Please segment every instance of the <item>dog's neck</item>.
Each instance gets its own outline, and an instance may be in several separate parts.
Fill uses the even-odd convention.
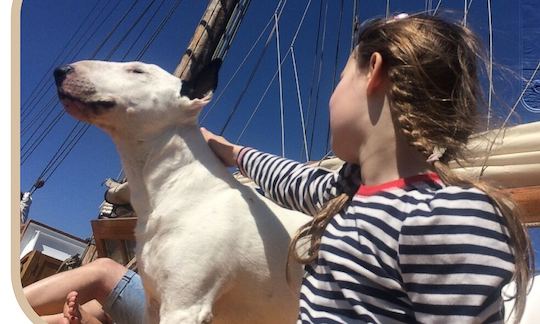
[[[231,186],[233,180],[232,176],[209,148],[203,138],[198,126],[193,126],[171,128],[160,135],[150,139],[139,139],[131,138],[127,139],[113,138],[121,157],[122,163],[130,185],[131,199],[132,204],[140,220],[146,221],[148,216],[159,208],[163,208],[160,204],[169,204],[171,199],[178,202],[188,197],[193,197],[194,192],[200,197],[212,190],[222,190]]]

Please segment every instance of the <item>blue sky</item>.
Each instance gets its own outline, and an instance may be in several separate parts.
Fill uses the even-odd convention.
[[[21,168],[21,190],[29,190],[75,125],[75,121],[64,115],[34,150],[30,149],[40,133],[62,109],[56,100],[51,67],[83,59],[135,60],[175,1],[165,0],[151,21],[150,17],[161,1],[73,0],[24,0],[21,15],[21,114],[25,117],[21,125],[21,147],[25,160]],[[101,183],[108,177],[116,178],[122,169],[111,139],[92,126],[50,177],[44,187],[35,192],[29,217],[82,238],[91,236],[90,220],[97,217],[105,188]],[[319,158],[325,154],[327,105],[333,86],[334,75],[338,76],[348,55],[353,1],[346,0],[341,11],[340,1],[312,1],[294,47],[304,113],[312,118],[317,107],[312,158]],[[515,78],[519,73],[520,44],[518,37],[519,8],[515,1],[493,1],[494,61],[516,72],[515,76],[503,75],[507,80],[498,80],[503,74],[496,73],[495,91],[511,106],[519,94],[520,84]],[[206,1],[184,0],[142,57],[142,61],[158,64],[170,72],[174,70],[206,6]],[[253,1],[222,67],[217,97],[221,92],[273,15],[278,1]],[[279,89],[275,80],[239,143],[281,154]],[[224,135],[232,140],[236,140],[259,101],[276,69],[276,41],[273,37],[258,69]],[[203,111],[203,125],[217,133],[221,130],[230,112],[236,104],[259,57],[270,29],[266,29],[259,44],[248,57],[237,76],[217,102]],[[285,156],[303,160],[300,122],[292,61],[290,55],[282,66],[285,122]],[[279,26],[280,49],[282,56],[287,50],[309,0],[289,0],[285,5]],[[471,4],[468,20],[473,29],[488,43],[488,25],[486,0],[477,0]],[[402,0],[390,2],[390,13],[424,11],[429,1],[434,9],[440,1]],[[383,16],[386,11],[386,1],[359,1],[358,14],[361,21],[374,16]],[[463,1],[441,1],[440,9],[453,17],[463,17]],[[317,34],[322,38],[324,24],[319,25],[319,15],[326,18],[324,52],[316,51]],[[322,66],[318,95],[312,81],[317,79],[317,55],[322,56]],[[539,120],[539,116],[517,108],[523,122]],[[109,34],[130,8],[129,15],[108,38]],[[140,15],[140,23],[127,33]],[[147,6],[148,13],[141,15]]]

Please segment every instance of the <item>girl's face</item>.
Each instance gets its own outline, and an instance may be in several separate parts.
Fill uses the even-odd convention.
[[[331,140],[332,148],[337,157],[348,162],[358,163],[359,148],[363,141],[365,132],[370,127],[369,115],[367,111],[367,70],[360,69],[356,58],[351,55],[341,75],[341,78],[332,95],[329,102],[330,112],[329,111],[330,118]]]

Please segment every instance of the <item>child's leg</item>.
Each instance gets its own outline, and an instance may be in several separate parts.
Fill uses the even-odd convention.
[[[76,269],[56,274],[39,281],[28,286],[23,289],[25,295],[31,305],[38,315],[45,315],[54,314],[62,312],[64,303],[69,292],[74,291],[78,291],[78,301],[83,304],[95,298],[101,305],[128,269],[112,260],[105,258],[101,258]]]

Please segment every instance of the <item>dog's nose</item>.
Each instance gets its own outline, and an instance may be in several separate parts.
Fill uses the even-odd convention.
[[[63,80],[66,78],[67,74],[68,74],[74,70],[72,66],[70,65],[66,65],[59,67],[54,70],[54,75],[55,81],[57,86],[60,86]]]

